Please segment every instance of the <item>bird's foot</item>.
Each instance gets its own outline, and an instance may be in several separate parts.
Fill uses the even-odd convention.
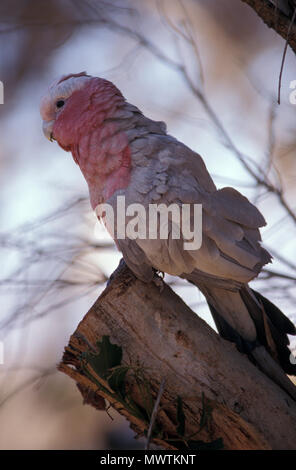
[[[157,271],[155,270],[154,276],[152,280],[152,281],[159,289],[161,294],[163,292],[164,288],[164,280],[163,282],[164,277],[164,273],[159,271]]]

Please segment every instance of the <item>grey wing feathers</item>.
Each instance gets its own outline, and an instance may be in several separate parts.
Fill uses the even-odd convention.
[[[170,235],[168,240],[134,240],[130,243],[137,245],[145,255],[147,263],[162,271],[175,275],[184,275],[192,273],[196,270],[210,275],[243,283],[247,282],[257,275],[263,265],[269,262],[271,258],[267,251],[260,246],[260,238],[259,227],[265,225],[265,221],[259,210],[234,188],[224,188],[217,190],[201,157],[186,146],[164,132],[163,124],[148,120],[140,114],[131,131],[130,142],[133,169],[130,184],[126,192],[127,202],[137,202],[147,206],[151,203],[178,204],[202,204],[203,232],[201,249],[193,251],[183,251],[183,239],[177,240]],[[131,247],[125,247],[127,253]]]
[[[254,205],[250,203],[246,197],[233,188],[229,187],[225,187],[215,192],[212,196],[212,206],[217,214],[227,219],[247,227],[250,228],[257,228],[266,225],[264,217]]]

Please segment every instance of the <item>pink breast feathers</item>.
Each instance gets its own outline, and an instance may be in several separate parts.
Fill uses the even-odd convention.
[[[71,152],[75,161],[79,166],[89,186],[91,203],[93,208],[110,198],[115,191],[126,188],[130,182],[131,158],[128,140],[126,133],[120,129],[120,122],[116,120],[117,109],[124,106],[125,101],[122,95],[112,83],[102,79],[94,78],[84,87],[74,92],[68,100],[65,107],[56,120],[54,127],[54,136],[62,148]]]
[[[126,188],[128,185],[130,180],[131,162],[130,149],[127,145],[123,151],[122,149],[121,156],[121,163],[118,169],[113,172],[109,176],[106,181],[106,188],[104,196],[105,196],[105,200],[109,199],[113,194],[117,190]]]
[[[127,188],[130,180],[131,162],[130,150],[127,137],[124,131],[119,132],[116,123],[110,121],[99,128],[95,129],[92,133],[81,138],[78,146],[72,150],[73,156],[75,160],[79,165],[82,172],[88,184],[90,193],[91,204],[94,209],[98,204],[108,200],[116,190]]]

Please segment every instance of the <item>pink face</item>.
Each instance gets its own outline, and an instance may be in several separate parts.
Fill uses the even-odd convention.
[[[40,111],[43,119],[43,130],[46,137],[50,140],[56,140],[64,150],[71,151],[75,162],[79,164],[81,170],[89,186],[91,201],[93,207],[101,200],[110,197],[116,189],[126,187],[129,180],[130,156],[127,138],[124,132],[118,132],[116,123],[110,123],[105,120],[113,117],[117,109],[124,106],[125,101],[119,90],[110,82],[100,78],[88,76],[83,72],[62,77],[51,86],[47,95],[42,99]]]
[[[88,76],[84,73],[70,75],[61,77],[61,79],[55,81],[50,87],[47,94],[42,98],[40,108],[40,113],[43,120],[43,131],[46,137],[50,140],[54,140],[53,132],[53,128],[56,121],[64,111],[73,94],[86,86],[92,78]]]

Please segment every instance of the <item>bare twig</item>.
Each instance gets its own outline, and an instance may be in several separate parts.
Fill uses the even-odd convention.
[[[163,378],[161,382],[156,400],[154,406],[151,417],[147,435],[147,440],[145,448],[147,450],[149,450],[150,446],[150,444],[153,428],[157,414],[161,398],[162,395],[164,390],[165,384],[165,378]]]
[[[278,89],[278,104],[280,104],[280,100],[281,86],[283,70],[286,56],[289,38],[290,34],[291,34],[291,30],[295,20],[296,12],[296,7],[295,7],[291,21],[287,32],[287,36],[283,53],[281,64],[280,72],[279,76]]]
[[[290,24],[290,18],[285,14],[278,8],[274,6],[267,0],[241,0],[252,8],[268,27],[272,28],[277,33],[286,40],[287,38],[287,34]],[[296,28],[294,25],[288,39],[288,43],[294,52],[296,53]],[[277,21],[274,21],[275,9],[277,9]]]
[[[263,187],[276,196],[280,204],[287,212],[296,225],[296,215],[294,211],[290,206],[286,200],[281,186],[277,187],[266,177],[261,176],[264,172],[253,159],[239,150],[233,141],[220,119],[214,111],[206,97],[204,92],[199,89],[192,80],[185,65],[172,59],[168,56],[148,39],[140,33],[127,26],[120,25],[115,20],[106,18],[100,21],[121,33],[129,36],[135,39],[141,45],[148,50],[158,59],[171,68],[179,72],[184,79],[186,84],[193,94],[199,101],[208,115],[222,139],[224,146],[233,152],[236,157],[244,168],[255,181],[257,185]]]

